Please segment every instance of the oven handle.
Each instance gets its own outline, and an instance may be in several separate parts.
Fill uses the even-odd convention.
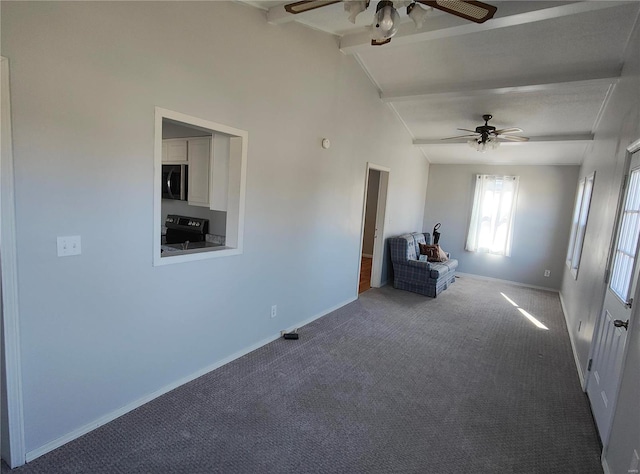
[[[174,172],[173,168],[169,173],[167,177],[167,187],[168,193],[171,199],[175,199],[175,198],[172,191],[171,184],[171,179],[172,175]]]

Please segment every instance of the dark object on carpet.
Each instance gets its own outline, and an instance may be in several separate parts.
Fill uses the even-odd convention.
[[[366,291],[358,300],[305,326],[305,338],[295,344],[279,339],[173,391],[12,472],[19,473],[226,473],[279,473],[570,474],[602,473],[598,440],[585,394],[581,390],[557,293],[465,277],[436,299],[387,287]],[[521,315],[503,294],[542,322],[549,330],[539,329]]]
[[[297,332],[292,332],[283,334],[283,339],[295,340],[299,339],[299,336]]]

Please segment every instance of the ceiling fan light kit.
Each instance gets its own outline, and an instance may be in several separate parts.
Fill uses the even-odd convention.
[[[432,9],[431,8],[427,9],[423,8],[419,4],[414,2],[408,5],[406,10],[407,14],[413,21],[417,29],[421,29],[423,25],[426,18],[429,14]]]
[[[468,142],[469,146],[473,148],[477,151],[483,153],[487,151],[487,149],[494,150],[500,146],[500,142],[495,138],[488,137],[486,141],[483,142],[481,138],[469,140]]]
[[[466,138],[470,138],[467,142],[470,146],[480,152],[484,152],[488,149],[495,150],[500,146],[500,140],[505,140],[515,142],[526,142],[530,138],[512,135],[514,133],[519,133],[523,131],[521,128],[514,127],[497,130],[496,127],[489,125],[488,121],[492,119],[492,115],[486,114],[482,116],[485,124],[477,127],[473,130],[459,128],[458,130],[472,132],[472,135],[466,135],[444,138],[441,140],[448,140]]]
[[[345,11],[349,13],[348,19],[351,23],[355,24],[357,15],[366,10],[370,4],[370,0],[351,0],[347,1],[344,1],[344,7]]]
[[[392,1],[387,0],[383,0],[378,3],[374,20],[374,40],[384,40],[389,39],[394,36],[397,32],[400,19],[397,11],[394,7]]]

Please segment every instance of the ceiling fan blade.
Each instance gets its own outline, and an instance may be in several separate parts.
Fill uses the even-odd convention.
[[[529,141],[529,137],[523,137],[511,135],[497,135],[497,137],[504,140],[511,141],[524,142]]]
[[[448,140],[466,138],[476,138],[479,136],[477,135],[461,135],[463,136],[459,136],[443,138],[440,140]]]
[[[379,46],[390,43],[391,42],[391,38],[388,38],[383,40],[371,39],[371,45],[374,46]]]
[[[417,0],[417,2],[449,13],[476,23],[482,23],[492,18],[497,10],[497,7],[479,1],[449,0]]]
[[[466,131],[474,133],[478,133],[474,130],[467,129],[461,128],[457,128],[457,130]]]
[[[523,132],[523,130],[519,128],[515,127],[511,128],[508,128],[499,130],[495,130],[494,134],[495,133],[497,135],[508,133],[519,133]]]
[[[343,0],[305,0],[283,5],[286,11],[293,14],[297,14],[336,3],[339,3]]]

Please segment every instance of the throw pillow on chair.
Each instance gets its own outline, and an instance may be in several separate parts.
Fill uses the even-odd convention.
[[[429,262],[444,262],[448,261],[448,257],[438,244],[432,245],[419,243],[420,253],[422,255],[426,255]]]

